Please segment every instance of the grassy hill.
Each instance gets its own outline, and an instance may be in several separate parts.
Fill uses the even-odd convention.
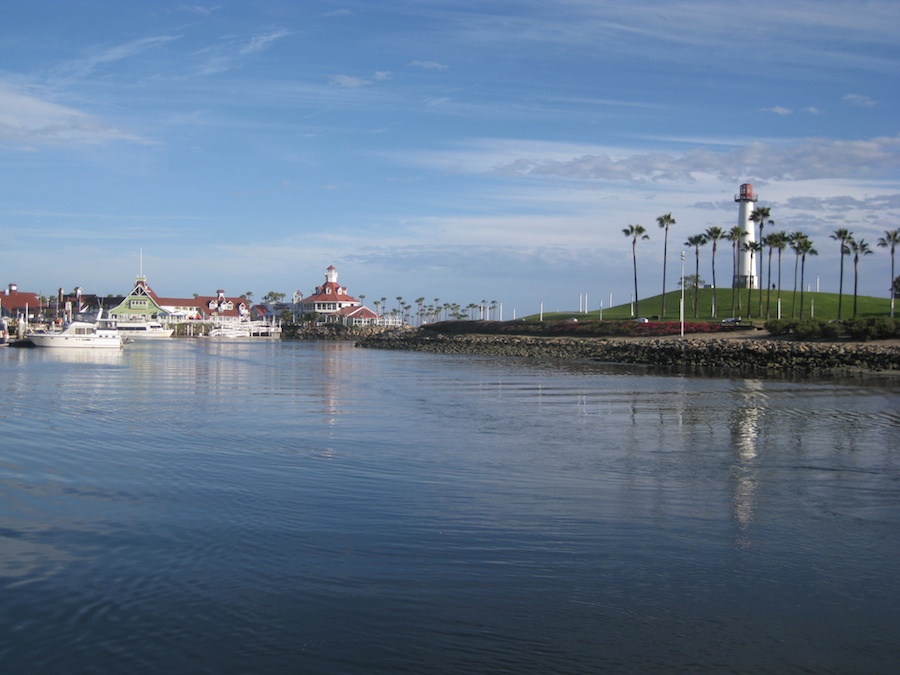
[[[735,308],[732,314],[732,289],[721,288],[715,289],[699,289],[697,297],[698,311],[695,317],[693,292],[685,292],[685,321],[714,321],[737,315],[746,320],[761,323],[766,320],[766,291],[762,290],[762,312],[760,313],[760,296],[757,290],[751,291],[749,307],[747,290],[735,289]],[[815,318],[828,321],[838,318],[838,293],[827,293],[805,292],[803,296],[803,318]],[[640,299],[638,316],[663,321],[679,321],[679,304],[681,293],[680,289],[666,294],[666,314],[660,317],[661,294]],[[890,299],[858,296],[856,314],[857,318],[886,317],[890,316]],[[796,303],[792,292],[781,291],[781,318],[800,318],[800,293],[796,293]],[[601,318],[601,310],[593,310],[587,313],[569,312],[544,312],[543,321],[554,321],[575,317],[581,320],[595,320]],[[607,320],[620,320],[632,318],[630,303],[602,309],[602,319]],[[841,319],[850,319],[853,315],[853,294],[843,293]],[[769,297],[769,318],[778,318],[776,295],[774,290]],[[711,312],[713,293],[716,293],[717,313],[715,318]],[[536,321],[540,319],[540,315],[531,315],[525,320]]]

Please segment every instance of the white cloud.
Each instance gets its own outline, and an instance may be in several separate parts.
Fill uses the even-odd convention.
[[[101,49],[86,57],[66,62],[59,67],[59,72],[66,76],[73,76],[82,77],[86,76],[101,66],[111,64],[121,60],[128,59],[148,50],[176,40],[181,36],[173,35],[163,35],[144,38],[123,44]]]
[[[372,82],[355,76],[343,75],[336,75],[331,78],[332,83],[347,88],[356,88],[368,85]]]
[[[20,145],[47,144],[93,144],[114,141],[144,142],[135,135],[109,126],[87,114],[72,108],[48,101],[0,83],[0,140]]]
[[[557,178],[575,181],[614,181],[640,184],[655,182],[695,183],[702,176],[711,175],[730,183],[750,177],[766,180],[878,177],[894,177],[900,170],[900,136],[848,141],[812,138],[781,142],[755,142],[741,145],[719,146],[696,145],[683,152],[650,151],[571,144],[540,143],[525,141],[491,140],[478,141],[457,150],[404,158],[420,165],[424,162],[443,171],[506,176]]]
[[[868,96],[857,94],[849,94],[842,97],[843,102],[856,107],[875,107],[875,101]]]
[[[289,35],[289,31],[285,30],[278,30],[254,37],[242,44],[239,48],[239,54],[246,55],[261,51],[267,48],[275,42]]]
[[[791,109],[779,106],[774,106],[774,107],[763,109],[767,112],[771,112],[780,115],[785,116],[790,115],[794,112]]]
[[[415,67],[431,70],[445,70],[449,68],[449,66],[435,61],[425,60],[414,60],[408,65]]]

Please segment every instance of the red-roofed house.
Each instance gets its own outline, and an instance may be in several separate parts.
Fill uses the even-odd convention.
[[[337,323],[353,326],[375,324],[383,322],[379,316],[347,293],[347,289],[337,283],[338,275],[335,266],[329,266],[326,271],[324,285],[316,287],[314,292],[309,296],[304,298],[300,292],[295,293],[294,298],[296,313],[300,316],[311,314],[317,314],[319,323]]]
[[[111,316],[123,320],[158,320],[166,322],[180,321],[189,319],[225,323],[237,322],[249,320],[250,311],[248,301],[243,298],[228,298],[222,290],[218,290],[215,296],[196,296],[192,298],[164,298],[157,295],[148,285],[144,276],[138,276],[133,289],[118,306],[110,310]]]
[[[42,306],[40,297],[35,293],[18,291],[17,284],[8,284],[8,288],[0,295],[0,314],[14,318],[21,316],[33,320],[40,312]]]

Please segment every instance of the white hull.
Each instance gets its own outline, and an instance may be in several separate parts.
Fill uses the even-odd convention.
[[[121,349],[125,341],[115,328],[110,326],[108,321],[101,320],[101,312],[94,323],[83,321],[72,322],[61,332],[28,333],[26,337],[37,347],[47,348],[88,349]]]
[[[118,322],[117,329],[120,335],[127,339],[136,340],[168,338],[174,333],[174,329],[165,327],[158,323],[151,322],[147,323],[139,322]]]
[[[121,349],[123,345],[123,339],[117,335],[104,336],[92,335],[65,335],[61,333],[47,333],[45,334],[29,334],[28,338],[36,347],[51,348],[109,349]]]

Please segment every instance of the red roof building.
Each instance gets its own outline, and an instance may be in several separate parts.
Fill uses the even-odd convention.
[[[338,275],[336,268],[332,265],[327,268],[323,285],[317,286],[311,295],[304,298],[299,292],[295,294],[295,306],[299,315],[310,314],[318,314],[320,323],[341,323],[347,325],[364,325],[380,323],[382,319],[374,312],[361,304],[363,303],[347,293],[347,288],[339,285],[337,281]]]
[[[29,315],[26,318],[33,319],[39,314],[42,307],[41,298],[35,293],[18,291],[17,284],[9,284],[7,289],[0,296],[0,313],[3,316],[16,317]]]

